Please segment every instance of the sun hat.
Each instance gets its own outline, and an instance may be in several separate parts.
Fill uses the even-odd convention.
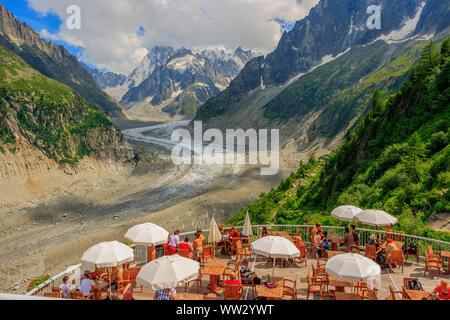
[[[387,239],[387,243],[390,243],[388,244],[393,243],[393,240],[389,238]]]

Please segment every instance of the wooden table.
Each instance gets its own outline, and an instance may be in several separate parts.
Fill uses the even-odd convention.
[[[341,292],[337,291],[336,290],[335,295],[336,300],[342,300],[346,301],[353,300],[363,300],[363,298],[357,294],[351,293]]]
[[[209,297],[203,294],[185,293],[181,293],[180,295],[179,293],[179,297],[184,300],[194,301],[197,300],[218,300],[218,298],[216,297]]]
[[[228,263],[230,260],[217,259],[213,259],[209,261],[205,264],[205,267],[226,267]]]
[[[345,288],[353,288],[354,286],[353,281],[349,281],[343,280],[329,276],[329,286],[331,286],[335,287],[335,292],[345,292]]]
[[[427,299],[431,298],[431,294],[430,293],[425,291],[411,290],[405,290],[406,294],[408,295],[409,299],[414,300],[422,300],[423,298],[427,298]]]
[[[327,252],[328,256],[328,260],[329,259],[337,255],[343,254],[347,253],[344,251],[329,251]]]
[[[449,274],[450,272],[450,252],[448,251],[442,251],[441,254],[441,256],[444,260],[444,267],[443,265],[446,274]],[[445,257],[447,260],[447,269],[445,269]]]
[[[202,274],[206,275],[210,275],[210,289],[204,294],[206,295],[210,293],[213,293],[217,295],[220,295],[222,290],[216,287],[219,279],[223,274],[225,270],[225,266],[205,266],[202,271]]]
[[[277,288],[268,288],[263,284],[259,285],[258,291],[258,295],[259,297],[263,297],[269,300],[281,300],[283,297],[283,279],[281,278],[271,278],[271,282],[273,282],[277,284]]]
[[[284,231],[276,231],[275,233],[274,231],[272,235],[275,236],[283,237],[291,241],[292,242],[294,242],[293,238],[289,235],[290,234]]]

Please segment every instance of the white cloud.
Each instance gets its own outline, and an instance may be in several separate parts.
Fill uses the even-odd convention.
[[[81,59],[94,65],[116,72],[129,73],[147,53],[146,49],[157,45],[171,45],[175,47],[184,46],[190,48],[206,47],[222,45],[232,50],[239,46],[265,52],[273,51],[281,35],[280,25],[272,19],[277,18],[289,23],[302,19],[319,0],[151,0],[27,0],[33,9],[42,13],[52,12],[57,14],[63,22],[58,33],[50,34],[45,30],[41,32],[43,36],[56,40],[63,40],[73,45],[81,46],[85,48]],[[66,10],[68,6],[75,4],[81,7],[81,30],[68,30],[65,22],[68,17]],[[137,35],[141,25],[145,30],[144,35]]]

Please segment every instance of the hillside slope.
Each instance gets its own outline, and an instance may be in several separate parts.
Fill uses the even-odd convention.
[[[0,45],[14,52],[21,57],[32,67],[44,75],[65,84],[80,94],[89,103],[95,105],[101,109],[111,118],[121,118],[125,116],[120,105],[99,88],[97,86],[90,73],[81,66],[76,57],[70,55],[64,47],[56,45],[41,38],[39,34],[26,24],[21,22],[0,3]]]
[[[119,131],[107,118],[101,110],[89,104],[77,93],[65,85],[46,77],[32,68],[21,58],[10,51],[0,46],[0,187],[1,193],[0,202],[4,204],[18,199],[27,200],[32,195],[45,194],[48,189],[39,190],[39,181],[44,179],[53,191],[60,186],[60,179],[67,180],[67,176],[73,175],[86,169],[94,174],[101,169],[112,174],[122,172],[134,161],[134,153]]]
[[[424,48],[418,63],[411,71],[407,82],[398,90],[386,99],[382,99],[380,89],[375,90],[369,105],[370,111],[360,122],[356,129],[347,133],[345,143],[328,157],[319,161],[312,159],[306,164],[301,164],[299,170],[267,195],[262,194],[260,199],[253,204],[241,210],[230,222],[235,223],[242,223],[245,217],[245,212],[249,210],[253,222],[259,223],[298,224],[316,221],[329,225],[345,225],[346,223],[336,220],[327,213],[338,205],[351,204],[365,208],[379,208],[397,216],[400,223],[394,228],[408,233],[450,240],[450,232],[437,232],[425,226],[431,214],[439,213],[450,218],[449,188],[450,184],[450,85],[450,39],[446,38],[438,51],[432,41]],[[448,230],[449,226],[444,225],[443,229]]]

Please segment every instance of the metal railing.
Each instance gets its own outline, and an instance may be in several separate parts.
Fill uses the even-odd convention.
[[[422,261],[425,259],[425,252],[430,245],[434,251],[450,251],[450,242],[392,232],[370,229],[357,228],[360,240],[360,246],[362,250],[368,242],[371,234],[375,234],[379,238],[386,240],[388,238],[405,243],[405,248],[410,243],[418,244],[419,256]],[[69,276],[69,282],[72,290],[79,288],[80,280],[81,276],[82,264],[72,266],[50,279],[26,294],[33,295],[43,294],[44,291],[51,290],[52,287],[61,284],[63,276]],[[285,231],[292,235],[297,235],[301,236],[305,244],[310,245],[311,233],[314,226],[310,225],[252,225],[253,236],[249,238],[254,241],[261,236],[263,227],[272,231]],[[147,251],[145,246],[136,246],[132,245],[135,255],[135,262],[131,265],[142,265],[147,263]],[[322,226],[322,229],[330,234],[336,234],[340,237],[343,237],[345,228],[333,226]],[[187,237],[191,242],[194,238],[196,231],[180,233],[180,239],[182,240]],[[201,230],[207,240],[209,233],[209,229]],[[163,250],[157,250],[157,257],[163,256]],[[236,228],[240,231],[243,227],[238,225]]]

